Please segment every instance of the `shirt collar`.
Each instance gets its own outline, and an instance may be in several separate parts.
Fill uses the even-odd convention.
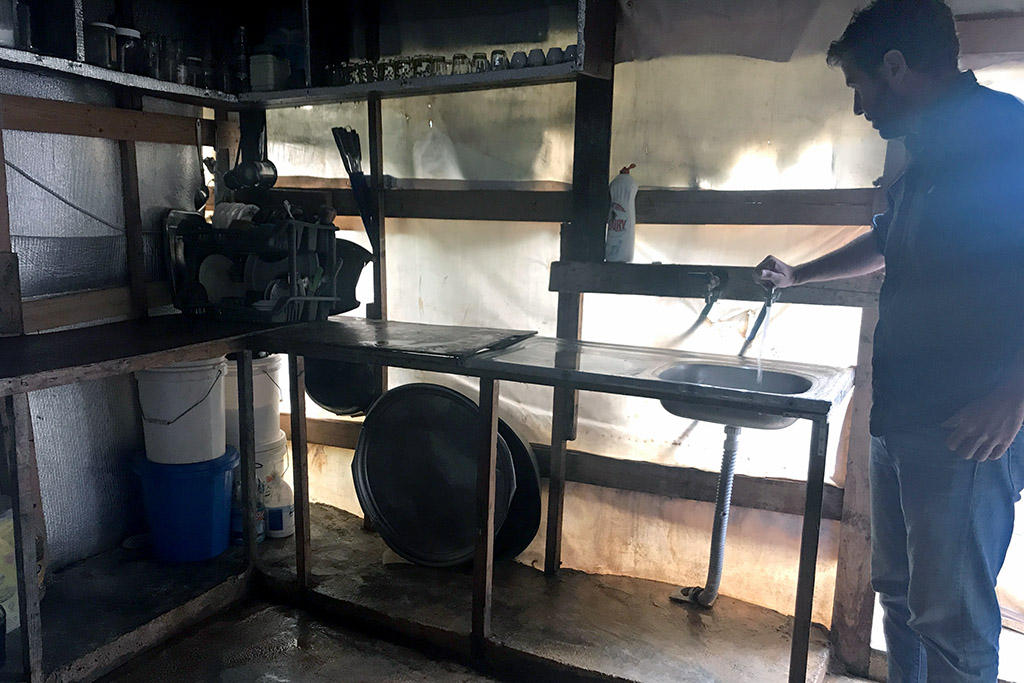
[[[905,146],[912,156],[922,156],[948,138],[950,125],[955,123],[955,116],[951,116],[954,111],[979,85],[973,72],[969,70],[958,74],[948,88],[918,116],[912,132],[905,137]]]

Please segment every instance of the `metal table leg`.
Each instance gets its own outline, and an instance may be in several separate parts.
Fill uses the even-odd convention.
[[[497,424],[498,382],[491,378],[480,378],[480,403],[481,421],[479,433],[479,457],[477,470],[476,505],[476,518],[477,538],[474,562],[471,645],[474,656],[479,657],[483,656],[487,640],[491,633],[491,611],[495,525],[495,493]]]
[[[305,406],[304,360],[302,356],[289,354],[289,362],[292,444],[292,460],[294,487],[294,507],[297,579],[300,590],[306,591],[311,585],[311,560],[307,444],[307,432]]]
[[[789,683],[805,683],[806,676],[816,564],[821,517],[825,464],[829,429],[827,419],[823,417],[813,421],[801,544],[789,674]]]
[[[252,567],[256,560],[257,552],[257,482],[255,452],[252,351],[247,350],[236,353],[237,377],[239,437],[240,471],[242,486],[243,520],[244,542],[248,567]]]

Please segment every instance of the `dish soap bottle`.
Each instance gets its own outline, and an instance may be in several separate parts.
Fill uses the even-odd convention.
[[[633,259],[635,240],[635,199],[639,185],[629,172],[637,165],[631,164],[622,169],[610,184],[609,189],[611,200],[609,216],[607,224],[605,258],[606,262],[629,262]]]

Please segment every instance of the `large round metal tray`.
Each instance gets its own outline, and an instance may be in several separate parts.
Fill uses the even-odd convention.
[[[505,522],[497,532],[495,540],[494,557],[498,560],[513,559],[525,550],[533,540],[539,529],[541,521],[541,493],[539,469],[534,452],[529,442],[521,437],[505,420],[499,420],[498,431],[510,449],[516,477],[516,486]]]
[[[394,389],[381,396],[368,411],[359,438],[352,467],[356,491],[363,510],[390,548],[410,562],[435,567],[460,565],[472,560],[476,541],[475,513],[480,414],[478,406],[469,398],[453,390],[435,384],[409,384]],[[499,434],[497,452],[495,509],[495,528],[500,529],[506,518],[516,486],[515,471],[509,448]]]

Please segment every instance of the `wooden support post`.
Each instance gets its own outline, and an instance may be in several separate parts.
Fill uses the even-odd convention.
[[[480,404],[481,422],[479,427],[476,499],[476,518],[477,538],[474,562],[471,645],[474,657],[483,657],[487,640],[491,633],[491,617],[495,524],[495,492],[497,432],[497,408],[499,393],[499,383],[492,378],[480,378]]]
[[[146,288],[144,243],[142,231],[142,219],[139,189],[136,142],[128,140],[122,140],[118,143],[120,152],[122,197],[126,243],[127,266],[131,303],[131,318],[146,318],[149,309]],[[125,108],[141,109],[141,98],[136,94],[127,94],[123,98]]]
[[[304,591],[311,587],[310,509],[309,498],[307,447],[307,432],[305,403],[304,360],[302,356],[289,354],[290,396],[291,401],[292,447],[296,557],[297,578],[300,589]]]
[[[600,261],[604,260],[605,227],[610,201],[608,193],[611,139],[613,80],[582,76],[577,80],[576,89],[573,176],[573,219],[568,252],[562,259],[585,261]]]
[[[253,391],[253,351],[245,350],[237,353],[236,363],[237,371],[238,428],[239,440],[240,467],[239,471],[242,479],[243,526],[247,561],[250,567],[255,563],[257,554],[257,502],[258,491],[255,450]]]
[[[46,535],[28,394],[16,394],[0,401],[0,446],[3,450],[3,460],[0,465],[5,471],[4,484],[11,498],[15,537],[15,551],[21,629],[23,668],[30,681],[42,680],[42,646],[39,598],[39,575],[46,562]],[[19,270],[17,255],[11,252],[10,221],[3,147],[3,121],[0,115],[0,336],[18,335],[24,332]]]
[[[807,488],[802,531],[794,621],[790,660],[789,683],[805,683],[812,611],[814,586],[821,519],[825,467],[829,427],[826,417],[813,420],[807,479]]]
[[[870,519],[869,478],[870,443],[869,422],[871,403],[873,332],[878,320],[878,309],[874,306],[862,310],[855,385],[852,401],[852,421],[847,459],[842,518],[840,526],[835,593],[831,627],[832,653],[851,674],[867,677],[871,651],[870,640],[874,607],[874,593],[870,583],[871,528]]]
[[[23,670],[32,682],[42,681],[42,645],[39,597],[36,518],[42,514],[34,502],[33,488],[38,486],[38,477],[35,464],[27,394],[16,394],[3,398],[0,404],[0,426],[5,467],[9,477],[8,485],[12,503],[15,539],[15,548]]]
[[[566,442],[569,435],[568,429],[572,423],[574,410],[575,391],[556,386],[554,393],[552,424],[552,440],[548,496],[548,510],[546,531],[545,560],[545,575],[555,575],[561,566],[561,540],[565,485],[566,457]]]

